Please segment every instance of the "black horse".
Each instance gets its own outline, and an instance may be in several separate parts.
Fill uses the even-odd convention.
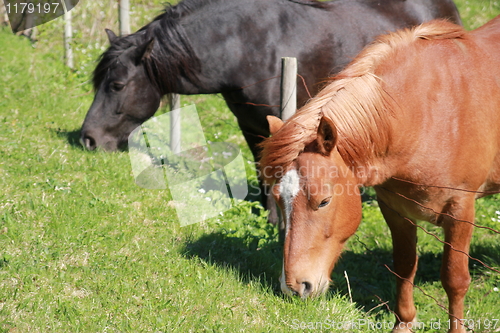
[[[81,139],[84,146],[91,150],[100,146],[107,150],[116,150],[125,144],[132,130],[154,115],[159,105],[161,97],[168,93],[191,94],[204,94],[221,93],[234,114],[256,160],[259,154],[258,144],[270,134],[266,115],[279,116],[280,57],[297,57],[299,73],[303,78],[308,90],[299,78],[297,93],[299,108],[309,99],[308,91],[312,94],[318,93],[318,82],[339,71],[365,46],[379,34],[414,25],[436,18],[442,18],[461,23],[457,9],[452,0],[342,0],[327,2],[307,0],[185,0],[176,5],[168,7],[164,13],[135,33],[121,38],[107,30],[111,46],[102,54],[93,76],[95,97],[82,126]]]

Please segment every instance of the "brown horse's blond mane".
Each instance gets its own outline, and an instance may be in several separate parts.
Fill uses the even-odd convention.
[[[438,20],[422,24],[412,29],[407,29],[381,36],[362,51],[348,67],[333,78],[331,82],[285,123],[279,131],[262,143],[261,168],[265,168],[266,178],[278,178],[271,175],[278,175],[294,161],[310,142],[315,141],[320,118],[324,116],[332,120],[336,127],[338,136],[337,145],[338,150],[345,162],[352,166],[368,166],[373,158],[384,154],[391,140],[392,132],[389,120],[397,111],[397,105],[383,87],[380,80],[375,73],[378,66],[387,61],[396,51],[421,39],[427,40],[464,38],[466,31],[461,27],[443,20]]]

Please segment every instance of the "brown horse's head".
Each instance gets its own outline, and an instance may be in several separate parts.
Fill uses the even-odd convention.
[[[281,278],[281,289],[287,294],[297,294],[302,297],[317,296],[328,290],[331,272],[347,239],[356,231],[361,219],[361,200],[357,181],[352,169],[345,164],[336,148],[337,132],[331,120],[322,117],[316,139],[307,145],[305,149],[291,165],[286,168],[273,187],[273,194],[283,213],[286,227],[283,267]],[[271,121],[271,131],[280,127],[277,118]]]

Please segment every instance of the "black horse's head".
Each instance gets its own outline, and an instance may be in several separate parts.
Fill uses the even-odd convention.
[[[81,132],[81,140],[85,148],[92,150],[97,147],[101,147],[107,150],[116,150],[125,144],[131,131],[153,115],[157,109],[162,95],[157,85],[150,79],[145,64],[150,57],[155,41],[153,39],[138,43],[139,38],[133,38],[129,37],[119,38],[111,31],[107,30],[108,35],[111,45],[107,51],[103,54],[94,72],[93,81],[96,94],[83,124]]]
[[[84,147],[90,150],[100,147],[106,150],[116,150],[126,145],[128,136],[135,128],[154,115],[159,106],[162,95],[172,92],[197,92],[192,87],[199,84],[198,76],[200,63],[191,46],[184,30],[179,21],[188,11],[183,5],[169,6],[166,11],[135,33],[124,37],[117,37],[111,30],[106,30],[111,45],[101,56],[98,64],[93,73],[93,81],[95,96],[81,129],[81,141]]]

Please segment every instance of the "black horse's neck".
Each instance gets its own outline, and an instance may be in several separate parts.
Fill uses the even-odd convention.
[[[175,6],[171,6],[166,9],[164,13],[156,17],[154,21],[147,25],[137,32],[143,42],[154,40],[154,46],[150,57],[144,60],[145,68],[150,78],[155,84],[162,94],[173,92],[177,92],[182,93],[182,86],[189,85],[198,85],[198,76],[201,67],[199,59],[194,52],[185,30],[181,23],[182,18],[190,14],[195,9],[195,5],[202,2],[198,0],[186,0]]]

